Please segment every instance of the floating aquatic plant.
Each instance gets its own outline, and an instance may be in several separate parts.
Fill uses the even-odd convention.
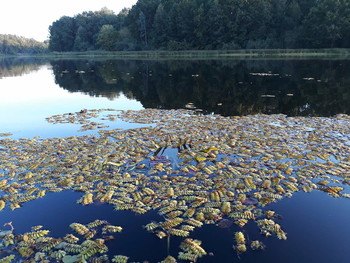
[[[46,260],[49,262],[53,261],[66,262],[84,262],[90,258],[94,258],[98,259],[97,255],[103,255],[99,258],[102,259],[108,257],[105,253],[109,250],[105,243],[110,239],[97,238],[91,240],[92,236],[87,236],[88,233],[103,234],[105,230],[103,229],[99,229],[100,226],[109,227],[113,233],[122,231],[120,227],[110,225],[107,221],[98,219],[85,225],[78,223],[72,223],[71,226],[78,234],[83,236],[81,243],[79,238],[71,234],[67,234],[64,238],[53,238],[48,236],[49,232],[48,230],[41,230],[41,226],[36,226],[31,229],[34,231],[16,235],[12,233],[13,230],[5,232],[4,235],[0,235],[0,244],[18,252],[19,256],[28,260],[44,261]],[[1,262],[11,262],[16,256],[9,255],[0,261]],[[119,231],[114,231],[116,229]]]
[[[287,235],[274,220],[279,219],[278,214],[269,209],[269,204],[290,196],[299,191],[310,192],[314,190],[320,190],[334,197],[349,197],[349,193],[344,193],[344,184],[349,184],[350,170],[350,116],[340,115],[330,118],[287,117],[283,115],[259,115],[239,117],[224,117],[217,115],[202,116],[187,110],[159,110],[149,109],[140,111],[118,111],[114,114],[102,117],[112,121],[117,119],[151,125],[147,127],[125,130],[100,130],[97,135],[44,139],[36,138],[15,140],[10,138],[0,139],[0,166],[0,210],[18,209],[37,198],[44,198],[47,193],[72,189],[82,194],[77,202],[83,205],[90,205],[96,202],[103,202],[114,206],[115,210],[129,210],[139,214],[154,210],[164,217],[163,221],[146,224],[145,229],[160,238],[176,236],[184,239],[178,259],[195,261],[206,254],[200,248],[200,242],[190,238],[192,230],[205,224],[211,224],[243,227],[253,220],[263,235],[286,239]],[[69,233],[61,239],[50,238],[39,228],[33,228],[31,232],[18,237],[21,241],[10,235],[1,238],[4,245],[10,246],[19,241],[30,249],[21,249],[21,255],[32,257],[36,255],[30,242],[39,242],[42,247],[37,253],[45,253],[45,256],[65,261],[78,259],[83,260],[102,257],[108,247],[97,236],[99,231],[112,234],[121,231],[122,227],[114,226],[103,220],[97,220],[85,225],[74,222],[71,227],[79,238]],[[91,127],[101,127],[97,119],[104,110],[85,110],[80,112],[49,117],[48,121],[54,123],[77,123]],[[247,244],[237,235],[235,249],[239,254],[247,250]],[[256,241],[249,246],[253,249],[261,249],[263,245]]]

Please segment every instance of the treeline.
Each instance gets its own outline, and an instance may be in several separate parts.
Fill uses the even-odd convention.
[[[49,27],[50,34],[49,45],[49,49],[52,51],[66,52],[64,51],[82,51],[102,49],[103,50],[114,50],[118,48],[118,45],[127,38],[123,35],[123,28],[127,14],[127,10],[124,10],[117,15],[112,11],[106,8],[104,8],[96,12],[88,11],[90,12],[84,12],[73,17],[63,16]],[[135,40],[127,40],[131,42]]]
[[[71,17],[65,16],[54,22],[50,27],[50,37],[49,48],[53,51],[121,50],[150,50],[154,49],[171,50],[191,50],[277,48],[350,48],[350,0],[344,0],[183,0],[140,0],[130,9],[125,9],[117,15],[111,10],[106,9],[96,12],[87,12]]]
[[[43,53],[47,51],[48,45],[45,43],[19,36],[15,35],[7,34],[0,34],[0,54],[20,54],[18,53],[32,54]]]

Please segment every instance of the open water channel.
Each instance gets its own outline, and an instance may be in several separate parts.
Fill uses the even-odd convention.
[[[0,139],[41,138],[65,137],[97,134],[98,129],[80,131],[81,125],[72,123],[54,124],[47,121],[46,117],[95,109],[140,110],[147,108],[172,109],[198,108],[201,114],[218,114],[224,116],[242,116],[258,114],[283,114],[288,116],[331,117],[340,114],[350,114],[350,61],[346,60],[212,60],[186,61],[96,60],[92,59],[64,60],[18,59],[0,59],[0,133],[4,133]],[[334,198],[324,192],[315,190],[310,193],[299,191],[290,198],[284,198],[263,208],[276,211],[281,217],[275,219],[287,234],[287,240],[262,236],[254,222],[249,222],[243,229],[234,224],[222,229],[215,224],[207,224],[190,233],[190,237],[202,241],[202,247],[209,253],[197,262],[312,262],[325,263],[332,262],[345,263],[350,261],[350,199],[344,197]],[[50,231],[50,236],[58,238],[73,232],[68,226],[74,222],[86,224],[97,219],[106,220],[114,225],[122,226],[124,230],[107,243],[110,259],[115,255],[127,255],[130,262],[161,262],[168,254],[177,257],[182,237],[172,237],[169,244],[167,239],[159,239],[142,227],[148,223],[162,220],[162,216],[153,211],[142,214],[126,211],[115,211],[112,205],[98,202],[83,206],[75,202],[84,194],[68,190],[48,193],[42,198],[26,202],[18,209],[11,210],[7,205],[0,213],[0,229],[9,230],[4,224],[11,221],[17,235],[31,231],[31,226],[42,225]],[[243,231],[247,240],[261,240],[267,247],[261,251],[250,250],[239,255],[233,248],[236,231]],[[150,125],[126,122],[120,119],[112,120],[103,120],[103,125],[108,125],[107,129],[131,129]],[[8,248],[0,247],[0,259],[12,254]],[[343,184],[344,192],[350,193],[349,185]],[[0,168],[0,173],[5,179],[8,172]],[[1,190],[0,197],[7,194]]]

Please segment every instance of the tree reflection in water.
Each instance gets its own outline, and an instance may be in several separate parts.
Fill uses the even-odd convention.
[[[36,71],[44,64],[50,63],[45,59],[34,57],[27,58],[25,57],[13,57],[9,58],[4,57],[6,58],[0,58],[0,79],[5,77],[9,77],[20,76],[27,73],[34,71]]]
[[[83,92],[93,96],[103,96],[113,99],[123,93],[126,97],[140,101],[145,108],[160,108],[169,109],[184,108],[187,103],[191,102],[207,113],[215,113],[227,116],[232,115],[243,115],[261,113],[271,114],[280,113],[295,116],[299,115],[326,116],[350,112],[350,92],[348,88],[350,83],[350,77],[347,73],[350,69],[349,61],[299,60],[236,60],[190,61],[151,61],[129,60],[61,60],[51,62],[55,76],[55,81],[63,88],[73,92]]]

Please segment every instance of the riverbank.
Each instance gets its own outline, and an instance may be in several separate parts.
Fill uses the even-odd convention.
[[[196,50],[174,51],[163,51],[158,50],[148,51],[97,51],[75,52],[55,52],[33,55],[39,57],[62,58],[111,58],[134,59],[210,59],[255,58],[284,58],[282,59],[291,58],[328,58],[326,59],[335,58],[343,58],[345,59],[350,58],[350,49],[244,49],[240,50]],[[34,56],[31,54],[22,54],[20,55],[11,55],[14,56]],[[0,55],[0,57],[9,57],[9,55]]]

